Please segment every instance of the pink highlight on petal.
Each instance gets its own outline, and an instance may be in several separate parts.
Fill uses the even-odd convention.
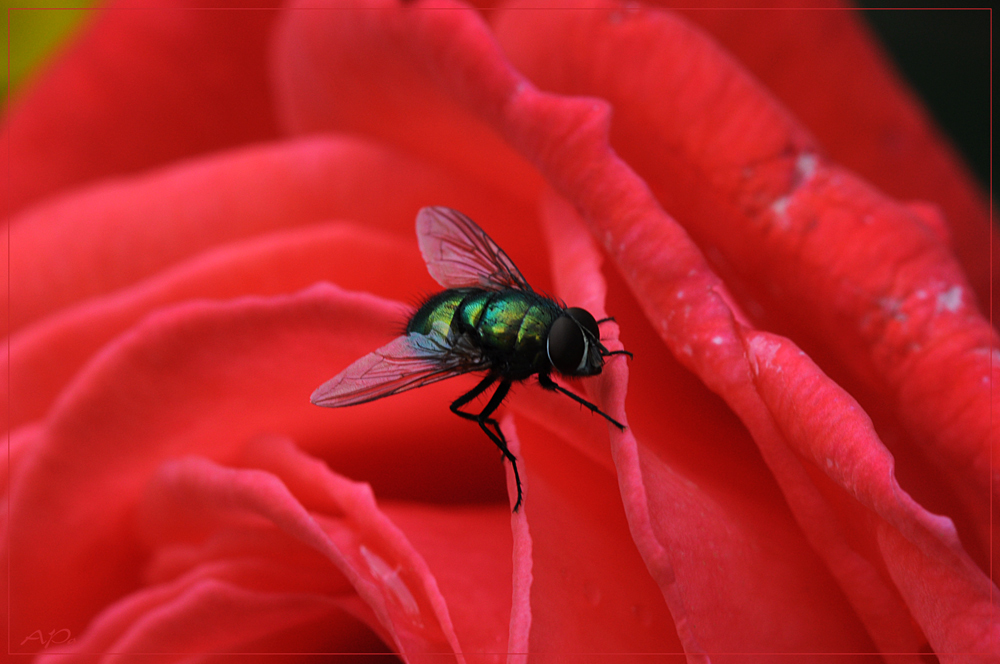
[[[547,191],[542,201],[542,226],[552,259],[552,270],[557,294],[570,306],[581,307],[588,310],[599,320],[606,318],[605,302],[607,287],[601,276],[603,257],[597,248],[584,221],[567,201],[553,192]]]
[[[531,593],[533,581],[532,569],[534,559],[532,538],[529,526],[528,505],[525,501],[519,512],[511,515],[511,527],[513,535],[513,590],[507,651],[507,663],[514,664],[525,662],[529,651],[529,641],[532,623]],[[521,447],[513,417],[507,414],[501,421],[501,428],[511,452],[519,460],[522,489],[526,501],[529,494],[528,470],[521,453]],[[517,493],[512,469],[507,468],[508,489],[512,508],[517,498]]]

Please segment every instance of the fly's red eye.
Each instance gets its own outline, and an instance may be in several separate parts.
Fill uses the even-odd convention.
[[[567,315],[558,318],[550,328],[547,341],[547,350],[550,361],[559,372],[568,375],[578,374],[584,362],[587,344],[583,331],[577,321]]]

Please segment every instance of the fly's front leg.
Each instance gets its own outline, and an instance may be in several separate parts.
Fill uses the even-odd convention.
[[[540,373],[538,376],[539,383],[545,389],[561,393],[569,397],[590,410],[594,413],[600,415],[623,432],[626,427],[602,411],[598,406],[559,386],[548,374]]]

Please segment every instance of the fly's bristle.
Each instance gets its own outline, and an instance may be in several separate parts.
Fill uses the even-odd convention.
[[[436,294],[434,293],[423,293],[407,296],[406,301],[407,309],[402,313],[400,321],[396,324],[396,331],[401,336],[407,335],[409,324],[414,314],[429,300]]]

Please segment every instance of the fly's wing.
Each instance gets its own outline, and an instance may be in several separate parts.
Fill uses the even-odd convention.
[[[472,220],[458,211],[444,207],[425,207],[417,214],[416,227],[420,249],[432,277],[445,288],[457,288],[476,287],[490,290],[513,289],[531,291],[530,287],[518,269],[502,249]]]
[[[316,389],[310,398],[313,404],[326,407],[341,407],[364,403],[436,382],[444,379],[484,368],[483,359],[474,348],[466,346],[456,348],[448,346],[441,337],[415,334],[411,334],[397,338],[388,344],[356,361],[339,374]]]

